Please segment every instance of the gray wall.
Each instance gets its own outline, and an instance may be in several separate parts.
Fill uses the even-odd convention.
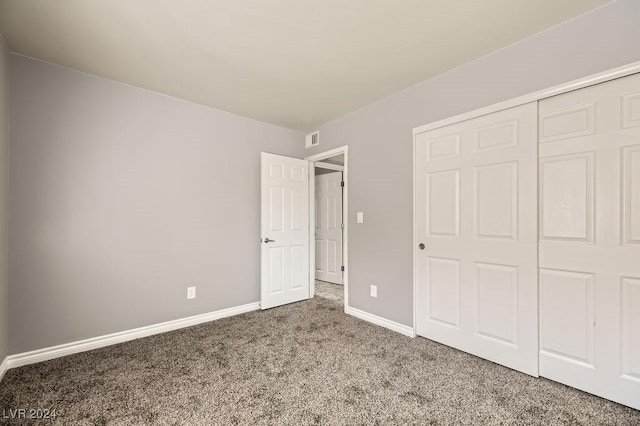
[[[260,151],[298,155],[303,145],[303,134],[19,56],[11,55],[10,202],[10,353],[17,353],[259,301],[260,236],[259,221]],[[186,300],[186,287],[197,285],[197,299]]]
[[[423,124],[640,59],[640,2],[633,0],[618,1],[321,126],[321,147],[302,151],[302,134],[15,55],[11,56],[10,245],[10,354],[26,351],[257,301],[259,296],[259,151],[302,156],[349,144],[350,305],[409,326],[412,322],[412,128]],[[198,299],[186,301],[186,286],[198,287]],[[378,284],[378,299],[369,298],[369,284]],[[365,211],[365,224],[355,224],[355,211]],[[0,234],[0,251],[6,251],[6,241]]]
[[[4,41],[0,35],[0,364],[8,353],[8,311],[9,307],[8,298],[8,248],[7,219],[8,215],[7,200],[8,156],[9,134],[9,54],[4,44]]]
[[[412,238],[412,129],[421,125],[628,63],[640,60],[640,0],[625,0],[612,3],[401,92],[320,127],[321,145],[305,152],[309,155],[342,145],[349,144],[349,301],[351,306],[406,325],[413,324]],[[369,297],[369,284],[378,284],[378,298]],[[365,224],[355,224],[356,211],[364,211]]]

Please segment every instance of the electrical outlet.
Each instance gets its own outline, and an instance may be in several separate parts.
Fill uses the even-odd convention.
[[[370,288],[370,293],[371,297],[377,298],[377,286],[375,285],[371,285]]]
[[[195,299],[196,297],[196,287],[194,286],[187,288],[187,299]]]
[[[357,223],[364,223],[364,221],[363,212],[357,212]]]

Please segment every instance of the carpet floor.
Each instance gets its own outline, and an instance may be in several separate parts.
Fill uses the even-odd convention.
[[[315,280],[315,296],[341,302],[344,303],[344,287],[345,286],[318,280]]]
[[[11,409],[57,409],[58,418],[40,424],[115,425],[164,424],[191,425],[286,425],[325,424],[338,425],[443,424],[640,425],[640,412],[544,379],[536,379],[423,338],[412,339],[344,314],[341,302],[318,296],[310,300],[264,311],[259,311],[11,370],[0,384],[0,415]]]

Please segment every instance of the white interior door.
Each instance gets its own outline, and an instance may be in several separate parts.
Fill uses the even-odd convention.
[[[315,216],[316,224],[315,231],[316,279],[342,285],[343,281],[341,268],[342,262],[342,172],[335,172],[315,176]]]
[[[537,104],[532,103],[415,135],[415,219],[416,245],[425,244],[425,248],[415,247],[416,307],[417,334],[535,376],[538,372],[537,218]]]
[[[261,308],[265,309],[309,298],[309,202],[308,161],[273,154],[261,153]]]
[[[640,75],[635,75],[540,101],[539,125],[540,181],[540,375],[635,408],[640,410]]]

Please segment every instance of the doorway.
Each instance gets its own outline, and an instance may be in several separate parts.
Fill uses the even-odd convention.
[[[321,297],[337,300],[344,299],[344,307],[348,307],[348,278],[347,261],[348,223],[347,219],[348,193],[347,178],[348,174],[347,153],[347,145],[346,146],[305,158],[309,161],[310,187],[310,234],[312,238],[310,246],[310,296],[314,297],[316,293]]]
[[[340,286],[343,284],[342,273],[343,266],[342,261],[342,246],[343,218],[342,213],[343,195],[342,191],[343,183],[343,164],[334,164],[342,161],[334,157],[323,162],[315,162],[315,265],[315,279]]]

